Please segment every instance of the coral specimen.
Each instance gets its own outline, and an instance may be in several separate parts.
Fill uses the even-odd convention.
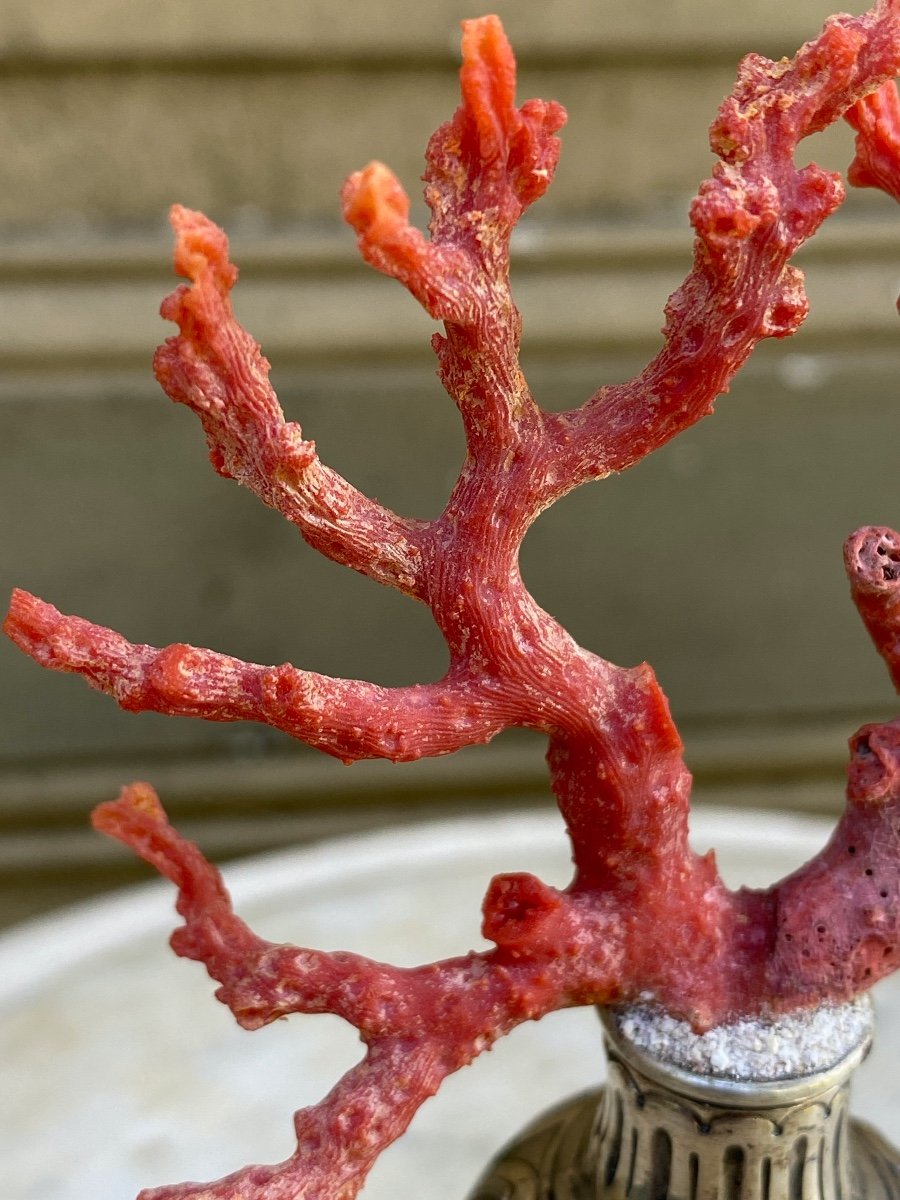
[[[438,683],[392,689],[293,668],[261,666],[188,645],[140,646],[23,592],[15,593],[5,629],[41,665],[81,674],[125,707],[221,721],[261,720],[348,762],[368,757],[409,760],[488,740],[511,725],[546,734],[552,786],[571,838],[576,874],[560,891],[525,873],[496,877],[483,900],[483,931],[493,949],[406,970],[354,956],[272,944],[255,936],[234,913],[217,871],[171,828],[150,785],[134,783],[93,815],[96,827],[128,844],[176,883],[182,924],[171,940],[176,953],[203,962],[240,1025],[252,1029],[294,1012],[334,1012],[358,1028],[366,1055],[320,1104],[296,1114],[297,1150],[280,1165],[248,1168],[214,1184],[184,1184],[143,1192],[143,1200],[351,1200],[374,1161],[445,1078],[519,1023],[565,1006],[647,998],[702,1028],[742,1016],[849,998],[900,965],[900,721],[867,727],[853,739],[847,809],[826,849],[798,873],[765,891],[726,890],[711,855],[697,857],[688,846],[689,775],[666,701],[649,666],[619,668],[580,647],[525,591],[517,555],[527,528],[545,508],[575,487],[632,465],[707,414],[760,339],[793,334],[808,311],[802,276],[789,259],[843,200],[840,178],[816,166],[794,167],[797,142],[845,115],[858,132],[851,182],[900,192],[900,110],[893,78],[900,69],[900,0],[883,0],[861,17],[836,17],[789,62],[748,56],[710,131],[719,162],[691,206],[696,239],[693,269],[666,306],[665,347],[638,377],[602,388],[578,410],[550,414],[537,405],[517,364],[521,324],[508,284],[509,239],[517,220],[553,179],[565,114],[557,104],[534,101],[515,107],[515,62],[496,17],[464,23],[461,107],[429,142],[425,194],[432,213],[429,239],[408,224],[408,199],[391,171],[377,162],[348,179],[343,209],[368,263],[402,281],[445,331],[433,339],[441,380],[459,410],[466,434],[466,459],[443,514],[430,523],[400,517],[364,496],[318,459],[314,444],[282,416],[260,349],[234,318],[228,296],[237,278],[223,233],[200,214],[175,208],[176,269],[190,280],[166,300],[161,311],[180,328],[157,352],[155,372],[168,395],[198,413],[216,471],[246,485],[327,556],[428,605],[450,649],[450,668]],[[855,533],[846,551],[854,598],[895,679],[900,680],[900,535],[879,528]]]

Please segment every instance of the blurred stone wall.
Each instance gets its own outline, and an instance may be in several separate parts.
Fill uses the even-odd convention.
[[[389,162],[415,196],[426,137],[456,107],[457,21],[475,12],[454,0],[347,2],[174,0],[0,0],[0,486],[3,590],[17,584],[142,642],[191,641],[246,657],[400,684],[439,676],[446,657],[426,612],[317,557],[273,514],[210,472],[197,422],[159,394],[148,369],[153,348],[167,332],[156,311],[172,282],[165,211],[173,200],[204,209],[229,230],[242,274],[236,308],[268,354],[284,405],[331,464],[395,509],[425,517],[441,511],[463,448],[453,409],[434,378],[429,320],[401,288],[358,264],[352,234],[337,221],[337,194],[344,175],[375,157]],[[859,523],[897,523],[900,497],[895,461],[897,227],[888,201],[856,194],[803,256],[814,313],[796,339],[763,346],[714,417],[624,476],[573,495],[539,521],[523,548],[523,574],[535,593],[588,646],[620,663],[653,662],[683,726],[700,799],[833,811],[839,803],[845,740],[855,725],[890,711],[891,692],[845,593],[840,542]],[[520,94],[560,98],[571,112],[557,181],[517,236],[513,283],[525,318],[525,367],[539,401],[552,408],[578,404],[602,382],[629,376],[657,349],[663,302],[690,265],[687,202],[711,164],[705,131],[744,51],[789,54],[822,23],[829,2],[670,0],[510,0],[496,4],[520,57]],[[362,763],[349,772],[264,729],[124,715],[75,679],[45,673],[4,644],[0,650],[0,921],[127,876],[131,861],[85,829],[85,811],[131,777],[153,778],[183,826],[219,856],[423,813],[549,801],[538,739],[508,733],[491,747],[411,768]],[[809,154],[839,170],[853,155],[849,129],[833,129]]]

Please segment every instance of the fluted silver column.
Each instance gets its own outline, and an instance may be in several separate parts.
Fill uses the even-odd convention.
[[[731,1064],[723,1060],[720,1073],[698,1072],[644,1049],[622,1031],[628,1024],[611,1013],[604,1014],[609,1078],[604,1089],[576,1099],[539,1120],[500,1155],[471,1195],[469,1200],[900,1200],[900,1155],[871,1129],[849,1118],[849,1082],[871,1043],[871,1024],[862,1023],[835,1061],[822,1069],[782,1078],[738,1079],[728,1074]]]

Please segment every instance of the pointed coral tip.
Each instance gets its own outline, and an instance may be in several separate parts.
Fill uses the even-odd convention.
[[[900,177],[896,166],[900,155],[900,97],[895,80],[891,79],[882,84],[880,88],[856,102],[843,116],[856,132],[856,155],[847,172],[848,181],[852,186],[860,188],[879,188],[900,201]]]
[[[49,640],[60,619],[59,611],[46,602],[24,590],[16,588],[12,592],[8,611],[2,626],[4,633],[24,652],[43,665],[51,665],[53,654]]]
[[[341,189],[341,199],[344,218],[357,232],[380,240],[380,235],[395,227],[407,224],[410,205],[408,196],[394,173],[382,162],[374,161],[361,170],[350,175]]]
[[[124,786],[115,800],[102,803],[94,808],[91,814],[91,824],[97,830],[120,840],[127,841],[126,835],[136,815],[148,817],[160,825],[167,823],[167,816],[155,790],[149,783],[137,781]]]
[[[460,76],[464,107],[474,120],[479,136],[481,154],[488,161],[502,154],[509,139],[519,128],[520,118],[515,106],[516,76],[516,61],[499,17],[488,15],[481,18],[463,21],[462,51],[463,61]]]
[[[177,273],[195,282],[209,270],[221,292],[231,290],[238,277],[238,270],[229,260],[229,247],[227,237],[223,230],[201,212],[174,204],[170,210],[169,219],[176,236],[174,262]]]

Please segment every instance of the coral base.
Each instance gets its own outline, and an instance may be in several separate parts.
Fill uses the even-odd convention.
[[[607,1022],[608,1084],[602,1089],[576,1098],[538,1119],[498,1156],[468,1200],[707,1200],[897,1200],[900,1195],[900,1154],[868,1126],[849,1118],[850,1078],[868,1050],[868,1035],[849,1048],[837,1065],[781,1083],[744,1084],[693,1074],[638,1051]]]

